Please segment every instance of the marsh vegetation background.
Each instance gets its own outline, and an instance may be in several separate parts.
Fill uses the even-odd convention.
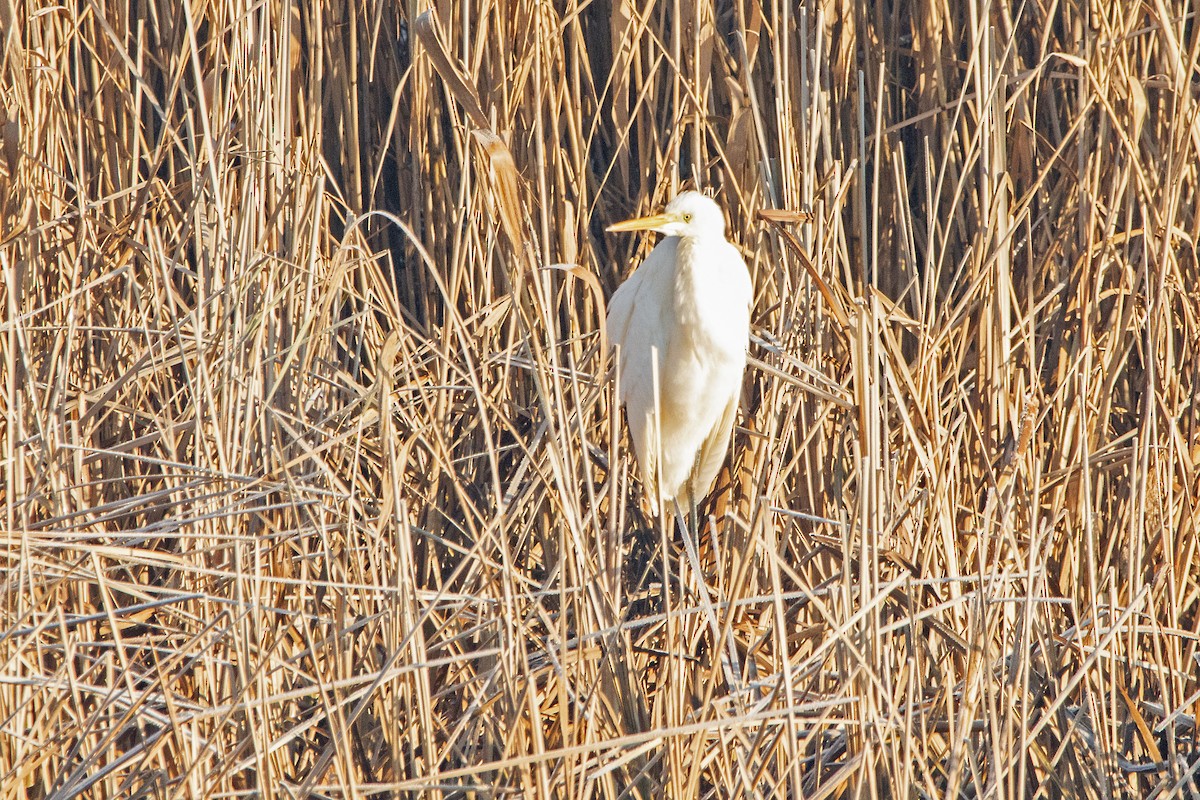
[[[1200,41],[1193,4],[1182,0],[852,1],[705,0],[403,3],[247,0],[0,2],[0,525],[0,798],[732,797],[1170,797],[1198,791],[1200,540],[1197,533]],[[651,244],[649,237],[605,236],[604,225],[652,209],[686,183],[715,192],[753,273],[755,340],[730,460],[700,520],[697,553],[643,515],[599,331],[604,299]]]

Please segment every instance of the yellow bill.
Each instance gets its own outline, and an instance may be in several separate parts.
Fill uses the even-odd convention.
[[[619,232],[645,230],[652,230],[668,223],[672,221],[672,216],[664,213],[632,219],[613,224],[606,228],[606,232]]]

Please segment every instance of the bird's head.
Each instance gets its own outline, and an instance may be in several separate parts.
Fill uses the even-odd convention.
[[[711,199],[697,191],[687,191],[678,195],[670,201],[662,213],[620,222],[608,227],[609,232],[652,230],[671,236],[691,237],[724,236],[725,222],[720,207]]]

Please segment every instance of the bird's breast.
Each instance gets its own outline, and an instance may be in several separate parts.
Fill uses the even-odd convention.
[[[680,346],[694,350],[696,358],[718,362],[734,360],[740,368],[744,364],[749,335],[749,308],[752,288],[744,262],[735,248],[722,239],[715,242],[683,239],[679,242],[673,301]]]

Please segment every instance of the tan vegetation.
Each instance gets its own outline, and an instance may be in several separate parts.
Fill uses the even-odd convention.
[[[419,3],[127,0],[52,4],[0,1],[0,369],[0,514],[0,798],[475,797],[1170,797],[1200,791],[1198,448],[1200,29],[1185,0],[1014,3],[702,1],[441,2],[431,15]],[[605,298],[652,241],[603,235],[604,225],[655,207],[686,183],[716,192],[755,279],[754,344],[730,460],[693,536],[647,522],[599,328]]]

